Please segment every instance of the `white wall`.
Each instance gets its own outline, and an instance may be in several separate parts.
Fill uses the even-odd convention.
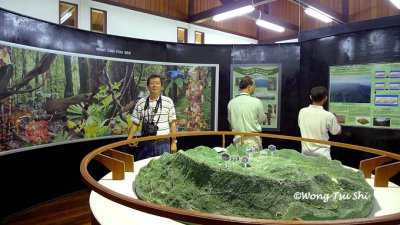
[[[169,19],[123,8],[109,5],[89,0],[64,0],[62,1],[78,4],[78,29],[90,30],[90,8],[94,8],[107,11],[107,34],[136,38],[169,42],[176,42],[177,36],[177,27],[188,28],[188,43],[194,43],[194,35],[195,31],[203,32],[205,36],[204,44],[258,44],[257,40],[239,36],[179,21]],[[59,18],[59,0],[0,0],[0,7],[11,11],[35,18],[58,24]]]

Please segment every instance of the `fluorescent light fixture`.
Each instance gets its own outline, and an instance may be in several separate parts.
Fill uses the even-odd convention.
[[[328,15],[320,11],[319,10],[312,7],[305,8],[305,13],[309,15],[326,23],[329,23],[333,21]]]
[[[284,32],[285,30],[285,28],[281,26],[265,21],[260,19],[258,19],[257,21],[256,19],[256,24],[259,26],[275,31],[280,32]]]
[[[62,24],[68,19],[72,16],[72,12],[70,11],[69,11],[63,15],[60,20],[60,24]]]
[[[291,39],[279,41],[274,42],[276,43],[297,43],[298,42],[298,38],[294,38],[296,39]]]
[[[400,9],[400,0],[390,0],[392,3],[393,4],[399,9]]]
[[[216,15],[213,18],[214,21],[221,21],[230,18],[246,14],[253,11],[255,8],[251,5],[247,5],[249,6],[246,6],[229,11]]]

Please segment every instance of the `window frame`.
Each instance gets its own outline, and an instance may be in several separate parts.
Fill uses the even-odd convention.
[[[95,8],[92,8],[91,6],[90,11],[90,30],[93,32],[102,33],[107,34],[107,11]],[[93,15],[93,11],[97,11],[102,12],[104,17],[103,24],[103,31],[101,31],[93,29],[93,20],[92,22]]]
[[[72,2],[59,1],[59,25],[65,26],[67,27],[78,28],[78,4],[70,3]],[[69,5],[71,5],[75,10],[75,16],[74,14],[72,15],[74,18],[74,24],[73,26],[69,25],[64,25],[61,21],[62,17],[61,15],[62,11],[61,13],[62,4]]]
[[[181,27],[177,27],[177,43],[187,43],[188,37],[188,29]],[[182,31],[184,31],[184,38],[183,42],[181,41],[180,41],[179,37],[180,31],[184,30]]]
[[[204,32],[196,31],[195,32],[194,39],[194,43],[197,44],[204,44],[205,37],[205,33]],[[201,38],[200,42],[197,42],[197,35],[200,34],[201,36]]]

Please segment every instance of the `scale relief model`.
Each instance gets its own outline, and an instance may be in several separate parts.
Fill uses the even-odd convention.
[[[364,178],[362,172],[344,167],[338,160],[329,160],[323,157],[318,158],[306,156],[294,150],[286,149],[278,150],[271,144],[267,149],[257,152],[244,145],[238,148],[230,145],[225,153],[203,146],[199,146],[193,149],[172,154],[166,153],[159,158],[150,161],[145,167],[141,168],[134,185],[137,196],[143,200],[163,205],[201,212],[231,216],[266,219],[287,220],[299,219],[304,220],[331,220],[367,217],[373,207],[374,197],[373,189]]]

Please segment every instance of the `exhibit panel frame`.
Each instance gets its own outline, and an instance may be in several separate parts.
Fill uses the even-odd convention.
[[[264,109],[265,119],[261,125],[263,131],[280,131],[281,98],[282,69],[282,64],[231,64],[231,74],[230,91],[231,89],[230,98],[232,99],[240,93],[239,88],[239,82],[242,77],[249,76],[255,80],[256,84],[256,89],[253,96],[261,100]]]
[[[394,129],[400,129],[400,106],[399,102],[400,94],[400,63],[395,62],[393,63],[375,63],[334,66],[330,66],[329,71],[329,84],[330,88],[329,93],[329,108],[331,112],[335,113],[340,123],[347,126]]]

